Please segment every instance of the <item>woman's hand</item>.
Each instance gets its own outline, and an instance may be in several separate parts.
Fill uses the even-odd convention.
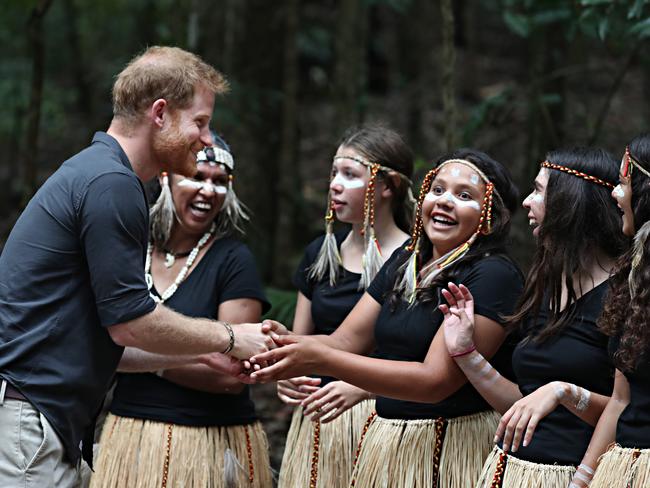
[[[311,394],[319,390],[321,379],[304,376],[292,378],[285,380],[281,380],[277,382],[277,396],[285,403],[291,405],[298,405]]]
[[[503,415],[496,431],[495,443],[503,436],[503,450],[516,452],[521,442],[523,433],[523,446],[526,447],[530,442],[539,421],[553,411],[559,404],[558,392],[562,388],[559,382],[552,382],[545,385],[514,403],[510,409]]]
[[[321,373],[319,369],[329,348],[313,337],[296,335],[287,335],[281,336],[273,335],[273,339],[279,347],[261,354],[257,354],[249,360],[255,370],[255,365],[262,365],[261,369],[250,374],[252,380],[258,382],[267,382],[296,377],[314,373]]]
[[[474,307],[473,298],[468,288],[463,285],[457,286],[450,282],[447,289],[443,289],[442,293],[448,305],[442,304],[438,306],[444,316],[444,320],[442,324],[446,346],[450,355],[460,354],[474,348],[474,341],[473,337],[474,329]]]
[[[304,408],[303,414],[306,416],[313,414],[310,420],[314,421],[320,419],[322,423],[328,423],[338,417],[347,410],[363,400],[368,399],[372,396],[366,391],[348,383],[341,381],[334,381],[321,388],[303,401],[302,405]]]

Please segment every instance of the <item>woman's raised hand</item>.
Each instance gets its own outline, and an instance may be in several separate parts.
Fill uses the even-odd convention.
[[[468,288],[461,284],[458,286],[450,282],[447,289],[443,289],[442,293],[447,303],[439,305],[439,309],[443,314],[444,320],[442,325],[447,348],[450,355],[460,354],[474,347],[473,332],[474,334],[474,305],[473,298]]]
[[[323,423],[330,422],[355,405],[363,400],[369,399],[371,396],[367,391],[345,382],[341,381],[333,381],[310,395],[301,403],[304,408],[303,414],[307,416],[311,415],[311,421],[319,420]]]

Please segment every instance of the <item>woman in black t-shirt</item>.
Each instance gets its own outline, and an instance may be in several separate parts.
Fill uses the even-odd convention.
[[[484,398],[503,415],[495,438],[503,440],[486,461],[478,487],[525,488],[567,488],[586,449],[595,425],[612,391],[612,367],[607,354],[607,339],[596,326],[608,288],[608,277],[617,257],[624,251],[625,240],[620,230],[620,218],[609,193],[614,186],[617,164],[607,152],[598,149],[577,148],[549,152],[536,178],[534,190],[524,201],[537,243],[537,250],[517,311],[509,320],[517,329],[516,333],[521,339],[515,348],[512,359],[516,382],[503,378],[473,346],[473,294],[464,286],[451,285],[443,293],[449,304],[441,307],[445,314],[444,331],[449,353]]]
[[[413,201],[410,184],[413,167],[413,153],[398,134],[384,127],[372,126],[349,131],[342,139],[333,161],[328,203],[327,234],[309,244],[294,277],[299,296],[292,330],[299,335],[332,334],[356,304],[383,261],[407,240],[413,213]],[[279,480],[279,488],[292,488],[296,486],[312,486],[322,488],[342,488],[351,474],[355,450],[363,424],[374,408],[374,402],[368,392],[351,384],[331,378],[298,377],[278,382],[278,395],[285,403],[296,405],[287,439]],[[341,222],[351,225],[351,229],[333,234],[331,221],[334,217]],[[311,406],[317,400],[327,402],[329,408],[316,412]],[[375,194],[372,210],[368,204],[372,190]],[[371,252],[380,249],[381,253],[373,257]],[[370,222],[370,210],[375,224]]]
[[[505,168],[485,154],[471,149],[463,149],[441,158],[425,178],[420,194],[412,241],[391,257],[340,327],[331,336],[289,336],[275,339],[284,346],[253,360],[274,359],[276,363],[251,375],[253,379],[265,380],[308,372],[332,375],[377,394],[376,409],[364,428],[351,486],[408,488],[472,486],[489,451],[498,417],[472,387],[447,353],[441,331],[442,315],[438,309],[440,289],[450,280],[461,279],[469,283],[477,298],[477,342],[483,353],[502,362],[506,370],[510,352],[502,346],[505,336],[502,316],[510,314],[521,290],[522,278],[518,269],[505,253],[504,248],[510,225],[510,216],[517,206],[517,192]],[[327,403],[316,401],[315,408],[328,409]],[[374,350],[376,358],[361,356]]]
[[[258,419],[246,385],[229,375],[237,372],[236,363],[217,353],[198,357],[164,356],[127,348],[122,359],[110,411],[104,426],[95,473],[90,481],[93,488],[116,488],[125,486],[210,487],[244,486],[266,488],[273,485],[266,436]],[[225,142],[214,135],[216,145],[198,152],[197,173],[193,179],[171,174],[162,178],[162,192],[151,212],[151,243],[147,251],[145,272],[152,299],[188,316],[213,318],[234,323],[257,322],[269,306],[262,289],[253,256],[245,245],[232,237],[246,217],[232,187],[233,159]]]
[[[641,488],[650,486],[650,303],[648,298],[650,290],[650,241],[648,237],[650,233],[650,134],[645,134],[632,140],[626,150],[621,163],[620,182],[612,194],[623,213],[623,233],[635,239],[632,248],[620,261],[612,278],[611,292],[600,321],[603,331],[610,336],[610,352],[617,370],[614,385],[614,392],[598,423],[583,462],[592,468],[597,468],[591,485],[576,483],[578,487],[589,486],[596,488]],[[610,450],[600,457],[611,446]]]

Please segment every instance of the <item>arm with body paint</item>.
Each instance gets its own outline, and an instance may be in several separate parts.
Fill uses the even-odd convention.
[[[528,445],[540,420],[561,405],[583,420],[591,425],[595,425],[609,397],[590,392],[583,388],[567,382],[555,381],[542,386],[532,393],[523,398],[517,385],[501,376],[475,349],[473,344],[474,314],[473,298],[469,290],[463,285],[457,286],[450,282],[448,290],[443,290],[443,295],[449,304],[440,306],[445,316],[443,327],[448,351],[476,389],[495,409],[503,414],[496,433],[495,442],[503,436],[503,446],[506,451],[512,448],[513,452],[517,450],[523,437],[523,446]]]
[[[583,488],[588,486],[592,478],[600,457],[615,442],[616,428],[619,417],[630,401],[630,394],[629,383],[623,374],[618,370],[616,370],[613,393],[601,415],[594,431],[589,445],[584,455],[581,463],[573,478],[570,488]]]

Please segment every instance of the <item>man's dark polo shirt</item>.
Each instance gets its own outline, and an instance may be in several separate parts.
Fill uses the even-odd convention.
[[[91,146],[65,162],[35,194],[13,228],[0,258],[0,375],[15,387],[47,418],[61,438],[70,462],[78,462],[80,455],[79,446],[86,429],[91,426],[113,377],[124,349],[111,340],[106,327],[139,317],[152,311],[156,307],[148,292],[143,273],[148,231],[148,209],[142,184],[133,171],[127,157],[115,139],[105,133],[97,132]]]

